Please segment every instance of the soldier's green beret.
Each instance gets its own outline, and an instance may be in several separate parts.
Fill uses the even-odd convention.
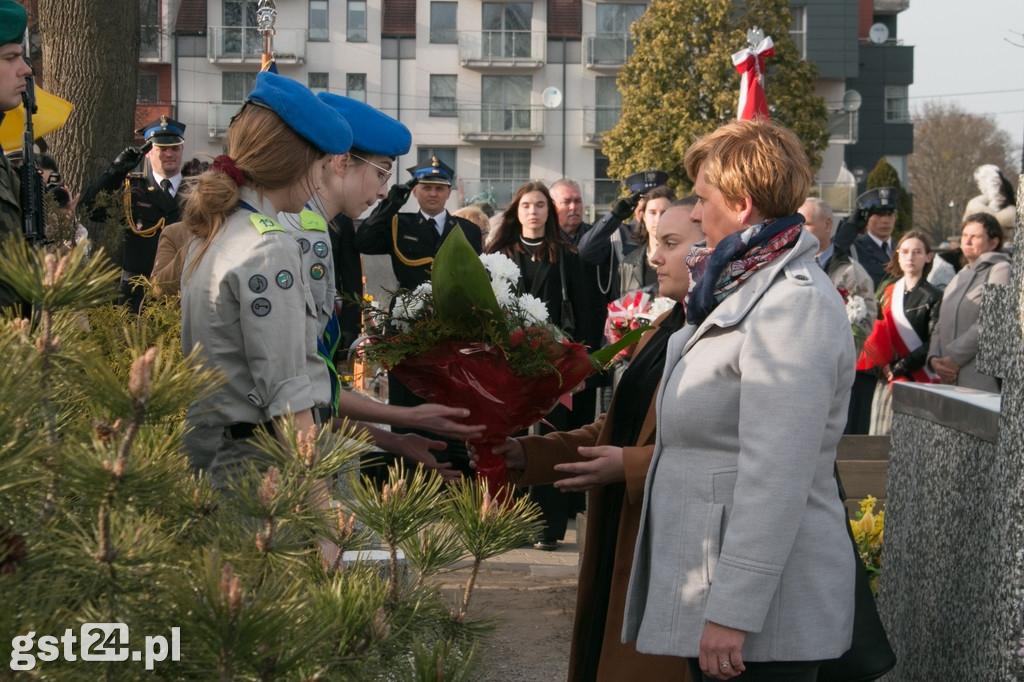
[[[0,0],[0,45],[10,43],[20,43],[23,39],[27,24],[27,13],[25,8],[13,0]]]

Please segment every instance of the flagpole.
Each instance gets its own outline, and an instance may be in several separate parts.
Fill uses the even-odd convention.
[[[273,46],[273,37],[275,33],[274,25],[276,20],[276,9],[274,0],[259,0],[257,11],[257,22],[262,39],[261,71],[271,70],[276,72],[276,68],[271,68],[274,63]]]

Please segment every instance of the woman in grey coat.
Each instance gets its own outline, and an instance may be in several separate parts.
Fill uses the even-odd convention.
[[[976,366],[982,293],[985,283],[1009,284],[1011,268],[1009,256],[1002,252],[1003,230],[996,218],[986,213],[977,213],[966,217],[962,225],[961,248],[967,265],[959,271],[944,291],[939,318],[931,339],[928,355],[928,365],[937,374],[943,383],[998,393],[1000,389],[999,379],[980,373]]]
[[[813,177],[799,141],[792,132],[768,121],[733,121],[700,140],[686,154],[686,167],[699,200],[691,215],[707,237],[690,251],[691,286],[685,327],[671,338],[657,408],[657,441],[645,488],[644,505],[626,606],[623,640],[636,641],[639,652],[687,657],[693,679],[815,681],[820,661],[841,656],[851,644],[854,607],[855,559],[846,527],[847,519],[833,474],[837,443],[844,428],[855,363],[854,344],[841,297],[814,259],[818,244],[796,212],[806,196]]]

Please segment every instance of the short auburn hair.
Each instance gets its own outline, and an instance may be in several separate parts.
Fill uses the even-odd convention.
[[[727,203],[732,206],[742,205],[748,193],[753,204],[765,218],[773,219],[795,214],[807,196],[814,178],[807,156],[798,137],[789,129],[765,119],[760,118],[753,120],[736,120],[722,126],[700,139],[687,150],[685,157],[685,168],[691,180],[695,181],[702,166],[706,181],[721,192]]]

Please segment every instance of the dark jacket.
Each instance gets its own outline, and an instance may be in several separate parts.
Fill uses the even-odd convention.
[[[871,276],[876,289],[885,277],[885,267],[891,260],[869,234],[865,233],[856,238],[854,245],[856,249],[858,262]]]
[[[105,221],[107,217],[105,209],[94,209],[94,204],[100,192],[130,192],[130,214],[123,215],[124,239],[119,265],[128,272],[149,275],[153,271],[160,233],[164,226],[181,221],[184,199],[180,189],[171,199],[158,184],[152,174],[129,174],[118,170],[112,165],[83,193],[80,206],[90,211],[89,218],[96,221]]]
[[[355,246],[360,253],[374,255],[390,254],[393,270],[400,287],[412,289],[429,280],[433,259],[444,240],[453,229],[460,228],[477,254],[482,253],[482,234],[480,228],[470,221],[447,214],[443,233],[439,235],[434,220],[425,218],[421,212],[409,213],[394,213],[388,210],[380,211],[376,210],[357,228],[355,236]]]
[[[899,378],[923,367],[927,357],[931,335],[938,320],[943,292],[922,279],[914,290],[905,292],[903,306],[905,316],[917,335],[922,341],[922,345],[907,355],[891,364],[892,373]],[[890,310],[890,305],[887,301],[883,309],[887,314]]]

